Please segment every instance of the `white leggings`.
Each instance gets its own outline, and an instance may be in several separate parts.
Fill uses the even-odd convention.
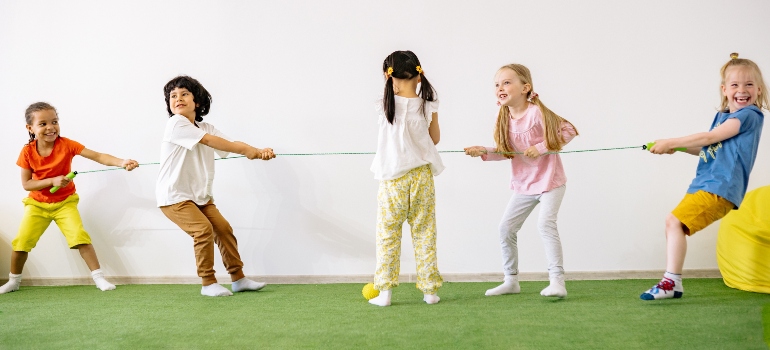
[[[527,217],[540,202],[541,204],[537,226],[545,247],[546,256],[548,263],[549,276],[553,277],[564,274],[562,248],[556,224],[558,212],[566,189],[566,184],[549,191],[535,195],[514,194],[511,198],[499,226],[500,240],[502,248],[503,266],[505,275],[518,275],[518,261],[517,234]]]

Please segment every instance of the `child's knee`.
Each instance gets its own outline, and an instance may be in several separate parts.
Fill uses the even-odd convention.
[[[666,217],[665,223],[666,225],[666,232],[676,232],[680,230],[685,232],[686,233],[688,232],[688,228],[673,214],[672,213],[668,213]]]

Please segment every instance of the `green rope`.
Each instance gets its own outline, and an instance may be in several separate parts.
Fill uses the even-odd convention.
[[[318,153],[276,153],[275,156],[313,156],[336,155],[372,155],[376,152],[320,152]],[[553,154],[574,153],[591,152],[630,149],[639,148],[641,146],[627,146],[623,147],[606,148],[553,152],[547,152],[544,154]],[[112,167],[104,169],[85,171],[79,171],[78,174],[107,171],[124,169],[121,167]],[[438,151],[438,153],[465,153],[465,150],[450,150],[448,151]],[[219,158],[215,158],[215,160],[224,160],[242,158],[246,157],[241,155],[242,156],[238,156]],[[524,154],[521,152],[489,152],[496,154],[512,154],[517,155]],[[141,163],[140,166],[145,165],[159,165],[159,162],[154,162],[150,163]]]

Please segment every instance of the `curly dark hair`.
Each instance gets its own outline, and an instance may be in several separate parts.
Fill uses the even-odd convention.
[[[203,116],[207,115],[210,110],[212,99],[212,97],[206,89],[194,78],[187,76],[177,76],[168,82],[164,87],[165,100],[169,117],[173,115],[169,104],[170,92],[177,88],[186,88],[193,96],[193,100],[197,105],[195,109],[196,116],[195,120],[199,122],[203,120]]]

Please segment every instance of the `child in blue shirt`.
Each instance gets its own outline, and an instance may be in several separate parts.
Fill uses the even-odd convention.
[[[730,210],[739,208],[747,189],[749,176],[756,158],[764,117],[761,109],[769,109],[768,97],[760,69],[752,60],[738,58],[738,53],[733,53],[730,60],[721,69],[722,103],[709,131],[677,138],[657,140],[649,152],[657,154],[672,154],[675,148],[687,148],[686,152],[700,157],[696,175],[683,200],[666,218],[667,259],[666,270],[662,281],[640,295],[642,300],[651,300],[682,297],[683,291],[681,275],[687,248],[686,236],[691,235],[725,216]]]

